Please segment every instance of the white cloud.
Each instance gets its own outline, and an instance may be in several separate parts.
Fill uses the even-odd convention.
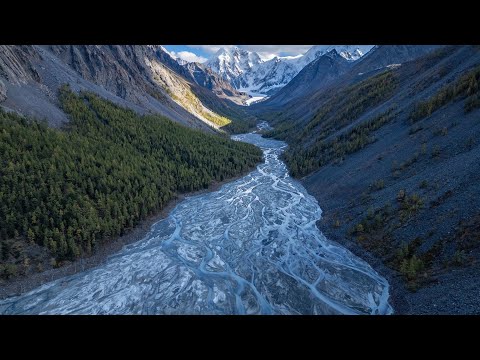
[[[200,56],[197,55],[191,52],[186,51],[182,51],[178,52],[170,51],[170,55],[173,57],[182,59],[188,62],[197,62],[202,63],[207,61],[208,59],[204,57]]]

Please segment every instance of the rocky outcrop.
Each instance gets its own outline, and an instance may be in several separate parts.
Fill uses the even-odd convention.
[[[248,100],[249,96],[237,90],[227,81],[222,78],[211,69],[199,63],[186,63],[184,66],[187,71],[194,82],[202,87],[212,91],[216,95],[221,98],[227,99],[239,105],[242,105],[244,101]]]
[[[153,85],[150,79],[150,74],[146,68],[144,59],[152,55],[147,47],[142,46],[120,45],[55,45],[48,48],[65,63],[73,69],[85,79],[103,87],[118,96],[125,99],[134,101],[138,99],[139,91],[145,92],[147,88]]]
[[[9,82],[15,84],[24,83],[30,80],[40,82],[40,76],[33,64],[37,61],[41,61],[41,57],[34,47],[26,45],[24,46],[18,46],[0,45],[0,77],[4,78]]]

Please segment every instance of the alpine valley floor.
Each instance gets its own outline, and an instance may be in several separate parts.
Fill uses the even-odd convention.
[[[287,144],[280,141],[265,139],[258,134],[235,135],[236,140],[245,141],[259,146],[264,152],[265,162],[247,176],[225,185],[218,191],[187,198],[176,206],[167,218],[153,225],[149,233],[139,242],[129,245],[96,268],[51,282],[23,295],[0,301],[0,313],[5,314],[391,314],[393,310],[389,303],[389,283],[365,262],[344,248],[329,240],[318,230],[316,223],[321,217],[321,210],[315,198],[309,195],[301,184],[290,177],[285,164],[278,158]]]

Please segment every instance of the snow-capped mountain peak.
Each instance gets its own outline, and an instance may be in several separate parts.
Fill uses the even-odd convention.
[[[314,61],[323,55],[333,52],[349,61],[356,61],[373,46],[363,45],[317,45],[312,47],[303,55],[280,57],[276,56],[268,61],[263,61],[257,53],[236,47],[223,48],[218,51],[211,59],[207,61],[206,65],[219,74],[226,80],[230,82],[237,90],[244,91],[255,96],[261,94],[267,95],[272,94],[284,86],[298,74],[305,66]]]
[[[357,60],[364,55],[364,50],[371,48],[371,46],[360,45],[327,45],[329,46],[321,45],[316,45],[311,48],[304,54],[303,59],[306,65],[312,61],[325,54],[333,50],[335,50],[341,56],[347,60],[352,61]]]
[[[219,49],[215,55],[211,59],[206,62],[206,65],[219,74],[226,80],[231,81],[246,72],[251,71],[253,67],[263,62],[263,61],[257,53],[248,51],[237,47],[230,48],[225,48]]]

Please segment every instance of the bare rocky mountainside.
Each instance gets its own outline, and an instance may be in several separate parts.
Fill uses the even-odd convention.
[[[57,126],[67,121],[65,114],[58,108],[57,91],[62,84],[69,84],[74,91],[89,90],[120,105],[127,106],[140,113],[159,113],[187,126],[207,130],[222,127],[234,120],[240,121],[248,117],[240,105],[248,96],[235,90],[212,71],[197,64],[180,65],[158,46],[59,45],[61,46],[0,46],[0,97],[3,107],[23,114],[47,119],[51,125]]]
[[[323,211],[319,227],[330,238],[343,244],[367,260],[390,280],[393,305],[397,313],[434,314],[470,314],[480,312],[480,206],[478,201],[480,178],[480,92],[480,48],[476,46],[377,46],[363,58],[336,75],[336,79],[321,83],[312,75],[315,62],[307,67],[288,85],[269,100],[254,106],[259,117],[270,122],[274,129],[265,135],[288,141],[290,146],[284,157],[292,175],[300,179],[310,193],[317,198]],[[293,85],[304,90],[286,102],[275,101],[283,92],[294,93]]]

